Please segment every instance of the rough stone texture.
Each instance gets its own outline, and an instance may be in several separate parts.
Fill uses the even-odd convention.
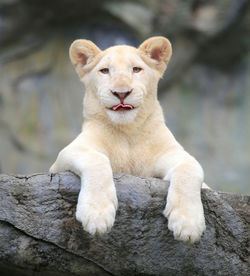
[[[167,228],[167,221],[162,214],[168,187],[168,183],[158,179],[144,179],[134,176],[117,174],[114,176],[119,200],[119,206],[115,224],[110,233],[102,236],[93,237],[83,231],[81,225],[75,219],[75,207],[80,185],[79,178],[69,172],[64,172],[56,175],[38,174],[27,176],[20,176],[0,175],[0,267],[1,275],[186,275],[249,275],[249,203],[250,197],[216,192],[212,190],[202,190],[202,200],[204,205],[207,228],[200,242],[193,245],[186,244],[174,240],[172,234]]]

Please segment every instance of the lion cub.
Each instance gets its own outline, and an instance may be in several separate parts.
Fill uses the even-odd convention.
[[[113,225],[118,204],[112,171],[126,173],[146,177],[159,177],[170,182],[166,206],[163,213],[168,219],[168,228],[173,231],[174,237],[178,240],[193,242],[199,240],[205,228],[205,223],[200,191],[203,180],[203,171],[199,163],[181,147],[164,123],[163,113],[157,98],[157,85],[166,68],[172,53],[170,41],[163,37],[152,37],[142,43],[139,48],[128,46],[115,46],[102,51],[93,43],[87,40],[75,40],[70,48],[70,58],[80,78],[86,88],[83,113],[84,121],[81,134],[71,143],[60,152],[56,161],[50,169],[51,173],[68,170],[80,175],[82,183],[76,211],[76,219],[82,223],[84,229],[91,234],[108,232]]]

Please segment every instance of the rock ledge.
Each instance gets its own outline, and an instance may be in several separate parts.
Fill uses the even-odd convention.
[[[75,208],[80,185],[79,178],[70,172],[66,172],[54,175],[46,174],[36,174],[28,176],[20,176],[0,175],[0,275],[120,275],[249,275],[249,247],[250,197],[207,190],[202,190],[202,200],[204,205],[207,228],[199,243],[192,245],[185,244],[174,240],[172,234],[167,228],[167,221],[162,214],[166,198],[168,183],[158,179],[145,179],[128,175],[115,174],[114,178],[116,183],[119,205],[115,224],[111,232],[102,236],[93,237],[83,231],[81,225],[75,219]]]

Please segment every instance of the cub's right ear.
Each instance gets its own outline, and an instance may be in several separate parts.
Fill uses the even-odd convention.
[[[96,57],[101,51],[94,43],[88,40],[80,39],[79,40],[75,40],[71,45],[69,51],[69,53],[71,61],[75,68],[80,78],[82,78],[86,72],[88,72],[96,63],[94,62]]]
[[[160,37],[152,37],[148,39],[141,44],[139,48],[139,50],[142,55],[142,57],[146,63],[150,66],[156,68],[162,75],[171,57],[172,53],[172,49],[171,44],[168,39],[164,37],[158,36]]]

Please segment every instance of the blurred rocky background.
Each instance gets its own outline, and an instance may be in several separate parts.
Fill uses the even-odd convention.
[[[159,98],[164,109],[167,124],[184,147],[200,161],[204,168],[207,183],[214,189],[244,193],[250,193],[250,63],[250,4],[248,0],[142,0],[134,1],[104,0],[100,1],[94,0],[0,0],[0,171],[6,173],[25,174],[29,173],[47,171],[61,149],[71,141],[80,132],[82,120],[82,101],[84,89],[69,61],[68,49],[73,40],[77,38],[91,39],[102,48],[115,44],[128,44],[137,46],[145,39],[153,35],[163,35],[171,40],[173,47],[173,56],[164,78],[160,84]]]

